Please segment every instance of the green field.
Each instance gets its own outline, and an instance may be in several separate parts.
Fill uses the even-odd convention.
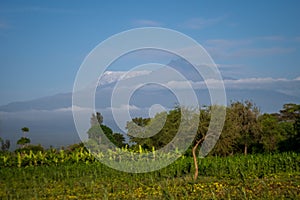
[[[192,158],[188,157],[179,158],[176,162],[169,166],[158,171],[140,174],[128,173],[117,171],[106,166],[97,161],[93,161],[89,154],[78,151],[69,153],[62,152],[50,153],[38,153],[43,156],[43,162],[33,153],[29,154],[9,155],[2,155],[0,164],[1,168],[0,173],[0,199],[300,199],[300,155],[296,153],[286,153],[262,155],[249,155],[247,156],[239,155],[227,157],[207,157],[199,160],[199,176],[196,182],[192,180],[194,170]]]

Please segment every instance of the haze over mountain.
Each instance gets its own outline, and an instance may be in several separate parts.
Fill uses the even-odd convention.
[[[69,92],[22,102],[13,102],[6,105],[0,106],[1,128],[3,132],[2,137],[11,139],[13,144],[20,135],[20,127],[26,126],[30,127],[30,137],[33,143],[40,143],[46,146],[53,145],[58,147],[80,141],[74,126],[73,118],[71,110],[72,104],[72,93]],[[238,79],[225,77],[223,81],[225,85],[227,98],[227,102],[234,101],[251,100],[260,108],[262,112],[278,112],[284,103],[300,103],[299,94],[300,80],[295,80],[264,78],[258,78]],[[149,117],[149,108],[155,104],[159,104],[168,109],[174,107],[178,102],[175,95],[166,88],[155,85],[147,85],[138,89],[132,96],[129,105],[122,106],[116,109],[129,109],[132,118],[140,116]],[[111,99],[112,93],[117,82],[122,79],[127,72],[123,71],[106,71],[100,80],[97,88],[95,97],[96,103],[96,110],[101,112],[104,117],[104,123],[117,132],[122,132],[122,127],[118,127],[113,118],[111,110]],[[172,60],[168,65],[175,69],[183,75],[192,86],[201,105],[209,105],[211,104],[208,90],[204,81],[190,64],[182,60]],[[148,70],[130,72],[124,79],[133,80],[139,82],[147,78],[152,76],[162,80],[164,77],[163,68],[152,71]],[[176,80],[165,82],[170,88],[181,88],[183,94],[187,88],[183,87],[182,81]],[[73,107],[91,115],[93,111],[88,109]],[[212,82],[217,80],[206,80]],[[294,93],[295,95],[289,95]]]
[[[223,77],[223,81],[225,86],[228,102],[232,101],[251,100],[259,106],[262,112],[277,112],[284,103],[293,102],[299,102],[300,98],[300,79],[295,79],[291,80],[285,79],[261,78],[250,78],[238,79],[231,77]],[[137,82],[142,82],[146,77],[153,76],[160,80],[165,78],[164,69],[161,68],[153,71],[147,70],[133,71],[129,72],[125,71],[106,71],[99,81],[96,94],[96,108],[101,109],[109,108],[110,107],[112,91],[116,85],[117,82],[122,79],[136,79]],[[72,92],[67,93],[63,93],[22,102],[14,102],[0,106],[0,111],[5,112],[14,112],[38,110],[45,111],[67,109],[72,106]],[[198,73],[191,65],[182,59],[172,60],[170,63],[166,64],[176,70],[185,77],[188,82],[192,85],[202,105],[211,105],[206,84],[202,77]],[[149,107],[149,103],[155,99],[162,99],[163,103],[169,108],[173,107],[177,100],[175,99],[171,100],[170,95],[166,89],[152,86],[151,92],[148,88],[143,88],[132,97],[135,106],[142,108]],[[181,81],[175,80],[165,82],[170,87],[181,87]],[[152,98],[147,98],[147,93],[151,93]],[[206,80],[206,82],[213,82],[216,80]]]
[[[271,3],[262,1],[256,2],[236,1],[232,3],[225,1],[206,1],[192,0],[187,3],[183,1],[172,2],[152,0],[153,1],[121,1],[117,3],[109,1],[98,1],[88,5],[77,2],[59,1],[0,1],[0,98],[0,138],[10,139],[13,146],[22,135],[21,128],[27,126],[30,130],[28,135],[33,144],[52,145],[57,147],[80,141],[75,129],[71,110],[73,85],[77,75],[89,55],[100,46],[134,30],[144,30],[148,28],[173,32],[190,39],[192,43],[188,43],[165,34],[134,34],[132,38],[122,42],[118,40],[115,45],[108,45],[106,50],[95,56],[101,61],[111,57],[118,58],[111,62],[109,66],[98,66],[107,68],[100,81],[86,76],[86,90],[97,87],[95,95],[96,109],[104,115],[104,123],[117,131],[122,131],[116,125],[112,116],[111,97],[116,86],[121,89],[115,99],[121,104],[112,107],[122,116],[128,108],[132,117],[139,116],[148,116],[154,112],[164,110],[157,103],[168,109],[173,108],[178,101],[174,92],[187,96],[184,103],[190,103],[191,95],[187,92],[192,87],[201,105],[211,105],[207,84],[213,92],[223,82],[215,77],[203,77],[187,62],[178,58],[198,58],[206,53],[220,69],[226,91],[227,105],[232,100],[251,100],[259,106],[262,112],[278,112],[285,103],[300,103],[300,28],[299,24],[300,14],[299,9],[300,1],[289,2],[275,1]],[[183,77],[170,76],[171,72],[163,66],[141,68],[127,73],[127,71],[148,63],[156,63],[167,64],[178,71]],[[159,49],[149,45],[123,51],[140,40],[157,43]],[[86,114],[88,119],[94,111],[82,105],[73,105],[75,110]],[[138,87],[129,100],[125,102],[125,92]],[[196,44],[204,53],[195,52],[191,44]],[[138,84],[153,80],[158,84],[150,83],[143,86]],[[207,66],[196,65],[205,72]],[[120,55],[115,55],[120,49],[124,52]],[[123,80],[127,80],[117,85],[118,80]],[[167,44],[160,48],[163,43]]]

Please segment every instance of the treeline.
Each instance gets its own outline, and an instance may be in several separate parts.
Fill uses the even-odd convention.
[[[224,156],[237,154],[270,153],[291,151],[300,152],[300,104],[285,104],[281,110],[277,113],[263,114],[259,111],[258,107],[250,101],[239,102],[232,102],[229,106],[221,108],[226,110],[226,115],[223,130],[216,144],[209,155],[215,155]],[[156,114],[154,118],[135,118],[128,122],[126,127],[128,131],[127,133],[129,141],[125,142],[125,136],[119,133],[115,133],[107,126],[103,124],[103,116],[98,112],[92,115],[90,120],[91,124],[91,128],[87,132],[89,140],[85,144],[85,146],[91,147],[103,144],[103,140],[110,140],[106,144],[111,143],[118,147],[125,147],[133,151],[139,151],[141,148],[148,151],[155,149],[160,149],[170,142],[177,134],[180,126],[182,114],[184,108],[177,106],[169,111]],[[206,135],[210,123],[212,110],[214,106],[204,107],[198,111],[199,121],[196,135],[193,142],[185,155],[192,155],[192,150],[195,146],[199,149],[197,145]],[[17,143],[19,147],[15,152],[26,151],[45,151],[41,145],[31,145],[30,140],[28,136],[29,128],[23,127],[22,129],[23,135]],[[1,151],[8,151],[10,146],[10,140],[3,141],[0,137]],[[143,137],[147,135],[147,127],[158,127],[157,133],[149,137]],[[65,148],[72,150],[83,147],[83,144],[75,144]],[[188,125],[184,128],[190,129]]]
[[[260,113],[259,108],[249,101],[241,102],[233,102],[226,108],[226,116],[224,126],[221,134],[214,148],[210,153],[212,155],[227,156],[225,155],[256,153],[266,153],[291,151],[300,152],[300,105],[296,104],[285,104],[282,109],[278,113],[264,114]],[[135,135],[138,129],[132,124],[136,124],[141,127],[145,127],[155,121],[160,122],[163,115],[166,115],[166,121],[162,129],[154,136],[147,138],[142,138],[129,136],[131,142],[133,143],[132,148],[137,148],[139,145],[146,149],[150,149],[154,146],[157,150],[169,143],[175,136],[179,128],[181,117],[181,107],[175,107],[175,108],[165,113],[158,113],[153,119],[147,118],[135,118],[130,122],[127,123],[128,135]],[[191,156],[191,149],[200,138],[205,137],[210,122],[212,106],[200,109],[198,130],[194,142],[186,154]]]

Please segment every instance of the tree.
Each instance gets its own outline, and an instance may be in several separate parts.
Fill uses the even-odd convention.
[[[96,114],[93,113],[91,119],[90,118],[91,127],[95,126],[96,125],[101,125],[103,122],[103,117],[100,112],[96,112]]]
[[[138,118],[134,119],[130,122],[128,122],[126,127],[131,141],[145,148],[152,149],[152,147],[158,149],[167,145],[173,140],[178,146],[178,149],[186,148],[185,144],[192,142],[190,149],[193,157],[195,169],[194,179],[196,180],[198,176],[198,171],[197,152],[202,142],[207,140],[204,152],[209,151],[211,147],[218,138],[220,133],[213,132],[218,129],[212,128],[209,135],[207,135],[208,128],[210,124],[211,110],[217,111],[220,108],[224,109],[224,107],[218,106],[212,106],[205,109],[197,110],[177,106],[168,112],[163,112],[156,114],[154,118],[151,119],[147,118],[146,119]],[[133,137],[136,136],[147,136],[151,131],[156,134],[148,138],[142,137]],[[212,127],[218,126],[218,124],[213,124]],[[177,147],[172,146],[171,148],[174,149]],[[175,139],[178,134],[180,136]]]
[[[226,114],[224,126],[221,134],[214,148],[211,153],[212,155],[216,155],[223,156],[232,155],[236,150],[238,144],[239,130],[239,123],[234,112],[232,108],[227,107],[226,110]]]
[[[109,140],[113,140],[113,132],[108,126],[104,125],[96,125],[94,126],[93,126],[88,130],[87,135],[88,133],[88,138],[96,141],[99,141],[99,145],[101,143],[102,131],[103,133]]]
[[[198,177],[199,172],[198,165],[197,157],[196,153],[200,144],[204,141],[206,134],[208,130],[210,119],[210,109],[206,109],[204,110],[200,110],[199,121],[199,125],[197,131],[197,133],[193,142],[192,149],[192,154],[194,163],[195,171],[194,175],[194,179],[195,181]]]
[[[288,103],[283,105],[283,109],[281,110],[280,111],[280,116],[279,114],[280,120],[281,121],[288,121],[295,122],[295,121],[300,115],[300,105],[291,103]]]
[[[230,109],[232,109],[231,113],[236,121],[235,121],[237,126],[236,128],[238,135],[238,144],[242,146],[244,150],[243,151],[246,156],[248,152],[248,148],[253,144],[258,141],[260,130],[259,124],[257,120],[260,113],[258,108],[251,102],[250,101],[246,101],[244,102],[235,102],[230,105]]]
[[[0,138],[1,144],[1,150],[4,151],[8,151],[10,147],[10,140],[7,139],[5,140],[6,141],[2,140],[2,138]]]
[[[28,144],[31,142],[29,138],[25,137],[27,136],[24,134],[29,132],[29,128],[28,127],[24,127],[21,129],[23,133],[23,137],[20,138],[17,142],[17,144],[21,146],[21,148],[23,148]]]
[[[259,142],[262,144],[265,151],[268,152],[276,151],[278,148],[278,144],[284,139],[285,135],[284,136],[284,131],[280,125],[277,118],[273,115],[269,114],[263,114],[258,119],[260,124],[262,133],[261,132],[261,137]]]
[[[126,146],[125,142],[125,138],[124,138],[123,134],[117,133],[113,133],[113,135],[112,135],[114,139],[115,143],[116,146],[120,148],[124,147]]]
[[[23,137],[25,137],[25,133],[28,133],[29,132],[29,128],[28,127],[24,127],[21,129],[23,133]]]
[[[99,145],[105,146],[107,145],[112,147],[111,143],[118,147],[122,147],[125,146],[123,142],[125,141],[125,139],[122,135],[117,133],[113,134],[113,131],[107,126],[103,124],[102,125],[103,119],[103,115],[102,117],[101,113],[97,112],[96,114],[92,114],[91,121],[90,119],[91,127],[87,132],[89,140],[89,143],[86,143],[87,146],[91,148],[98,147],[98,151],[100,147]]]
[[[17,142],[17,144],[21,146],[21,148],[23,148],[28,144],[31,142],[29,138],[23,137],[21,137]]]
[[[280,142],[280,150],[285,151],[295,151],[300,152],[300,135],[299,131],[300,127],[300,105],[298,104],[288,103],[290,104],[284,104],[282,110],[280,110],[280,115],[277,116],[279,121],[280,126],[284,129],[286,137],[285,141]]]
[[[139,137],[142,133],[146,134],[145,131],[145,127],[149,124],[151,119],[150,118],[146,118],[138,117],[137,118],[133,118],[132,121],[128,122],[127,121],[126,128],[128,130],[127,134],[131,143],[133,143],[138,146],[142,146],[147,149],[151,142],[151,139],[147,138],[143,138]]]
[[[152,148],[159,149],[163,147],[169,143],[175,136],[177,134],[180,123],[181,117],[181,107],[176,107],[170,111],[166,112],[157,113],[154,118],[150,119],[151,118],[134,118],[131,122],[127,122],[126,129],[128,130],[128,134],[130,142],[136,144],[132,146],[141,146],[145,149],[151,150]]]
[[[295,145],[294,146],[296,151],[299,152],[300,152],[300,116],[297,116],[296,121],[295,119],[294,127],[296,134],[294,138]]]

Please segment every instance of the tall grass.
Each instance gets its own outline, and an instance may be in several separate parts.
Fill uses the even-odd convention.
[[[299,154],[293,153],[288,153],[261,155],[256,155],[224,157],[207,157],[199,160],[199,182],[192,182],[193,160],[191,157],[181,157],[169,166],[154,172],[137,174],[133,173],[127,173],[115,170],[97,161],[87,152],[81,150],[74,152],[68,152],[64,151],[37,153],[30,152],[27,154],[9,154],[1,155],[0,176],[0,199],[110,199],[145,198],[151,196],[158,197],[162,199],[169,198],[169,199],[183,197],[193,196],[199,198],[194,191],[202,191],[203,198],[213,198],[212,194],[223,198],[225,194],[230,197],[234,197],[233,191],[237,192],[237,198],[243,198],[255,190],[257,181],[251,182],[254,186],[247,184],[239,185],[249,179],[256,180],[262,179],[272,174],[278,174],[282,173],[293,174],[300,172],[300,158]],[[239,180],[232,183],[223,182],[219,183],[220,180]],[[290,196],[294,198],[297,197],[298,192],[293,192]],[[266,183],[262,182],[261,191],[265,187],[269,187]],[[278,187],[275,183],[271,182],[270,187]],[[295,191],[300,190],[294,185],[290,185],[291,188],[296,188]],[[204,183],[203,180],[207,180],[209,176],[209,183]],[[284,190],[280,191],[285,195]]]

